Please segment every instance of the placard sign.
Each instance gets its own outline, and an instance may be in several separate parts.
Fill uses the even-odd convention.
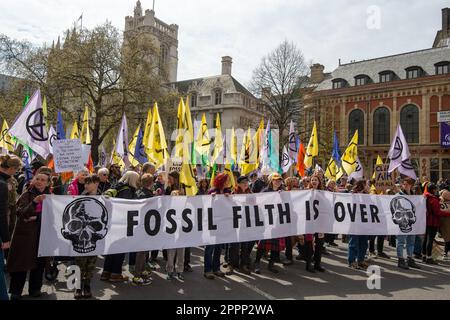
[[[53,143],[54,155],[55,171],[56,173],[71,172],[78,172],[84,168],[82,148],[81,140],[55,140]]]

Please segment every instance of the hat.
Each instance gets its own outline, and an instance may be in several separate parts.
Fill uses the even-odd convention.
[[[276,180],[283,180],[283,179],[279,173],[273,173],[269,178],[271,181]]]
[[[240,176],[237,180],[238,183],[242,183],[246,181],[248,182],[249,180],[250,179],[246,176]]]

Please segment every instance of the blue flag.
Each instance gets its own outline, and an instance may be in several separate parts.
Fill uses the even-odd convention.
[[[333,146],[332,157],[339,168],[342,165],[341,160],[340,152],[339,143],[336,131],[334,131],[334,141]]]
[[[32,180],[33,176],[33,173],[30,165],[30,161],[32,157],[32,152],[28,147],[24,146],[23,147],[22,156],[22,160],[24,164],[24,171],[25,179],[25,183],[27,183]]]
[[[142,164],[148,162],[145,151],[145,148],[143,144],[143,133],[142,129],[140,129],[138,135],[137,141],[136,143],[136,147],[134,151],[134,156],[137,161]]]
[[[62,140],[66,139],[66,136],[63,123],[63,119],[62,116],[61,111],[58,111],[57,120],[57,129],[56,127],[57,134],[57,138],[58,140]]]

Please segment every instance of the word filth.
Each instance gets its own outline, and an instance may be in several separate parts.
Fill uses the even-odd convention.
[[[166,212],[165,217],[167,223],[164,231],[168,234],[176,234],[180,228],[183,233],[191,233],[194,229],[194,220],[196,223],[196,231],[200,232],[205,230],[209,231],[213,231],[217,230],[217,226],[214,222],[213,208],[209,208],[204,212],[203,208],[199,208],[194,211],[186,207],[183,211],[178,211],[174,209],[170,209]],[[162,220],[162,214],[157,210],[150,210],[144,214],[144,228],[146,233],[150,236],[156,236],[161,232]],[[139,211],[128,211],[127,222],[127,237],[134,237],[134,230],[139,224]],[[178,225],[175,218],[181,212],[182,224]],[[204,228],[204,217],[207,218],[206,228]]]
[[[268,220],[268,225],[281,224],[279,225],[287,224],[291,223],[291,213],[289,203],[283,204],[270,204],[263,206],[264,210],[260,210],[261,207],[257,205],[253,206],[236,206],[232,208],[233,212],[233,228],[237,230],[240,226],[240,221],[244,219],[244,224],[246,228],[257,227],[262,227],[266,226],[265,224],[264,217],[267,216]],[[276,221],[276,217],[279,219]]]
[[[204,317],[205,318],[207,318],[210,312],[211,308],[212,307],[190,307],[184,304],[182,307],[177,307],[176,315],[200,315]]]

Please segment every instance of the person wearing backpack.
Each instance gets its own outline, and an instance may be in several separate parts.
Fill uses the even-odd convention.
[[[127,171],[119,181],[117,185],[112,189],[108,190],[105,194],[105,196],[114,197],[122,199],[136,199],[136,193],[138,186],[140,177],[139,174],[133,171]],[[124,253],[120,254],[114,254],[105,256],[104,269],[100,281],[120,282],[128,281],[128,277],[122,276],[122,266],[125,258],[125,254]]]
[[[136,261],[135,265],[134,276],[131,283],[135,286],[139,286],[150,285],[152,282],[151,274],[145,270],[146,261],[148,257],[148,251],[145,251],[136,253]],[[144,174],[141,178],[141,183],[142,189],[138,190],[136,195],[138,200],[151,198],[154,196],[153,191],[154,180],[152,174]]]

